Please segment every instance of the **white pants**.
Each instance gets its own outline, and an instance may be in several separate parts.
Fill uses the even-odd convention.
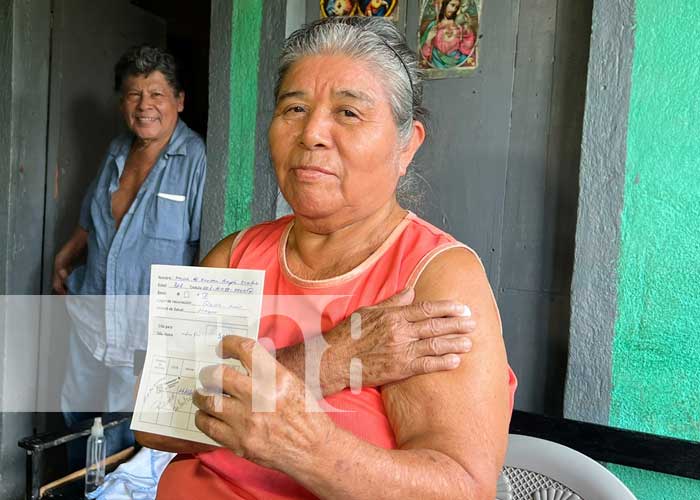
[[[133,375],[133,367],[108,367],[101,361],[95,359],[85,344],[80,340],[75,332],[71,332],[69,343],[69,359],[61,394],[61,409],[64,414],[77,413],[132,412],[134,405],[137,377]]]

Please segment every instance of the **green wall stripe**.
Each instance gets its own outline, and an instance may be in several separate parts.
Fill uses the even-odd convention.
[[[251,219],[251,206],[254,188],[255,144],[257,106],[259,54],[262,20],[262,0],[235,0],[233,4],[232,21],[231,77],[229,151],[229,166],[227,179],[224,230],[224,235],[249,226]]]
[[[700,337],[697,333],[700,314],[700,234],[697,229],[700,218],[700,135],[696,132],[700,117],[700,101],[696,98],[700,67],[695,63],[700,45],[697,35],[700,13],[695,3],[684,0],[636,0],[636,25],[624,201],[622,216],[618,292],[618,311],[613,348],[610,425],[700,441],[700,392],[698,388],[700,369]],[[691,481],[617,467],[611,467],[641,499],[700,498],[700,481]]]

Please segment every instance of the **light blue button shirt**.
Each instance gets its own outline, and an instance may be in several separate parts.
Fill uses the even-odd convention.
[[[205,145],[200,137],[179,120],[169,143],[151,170],[117,229],[112,213],[111,198],[117,189],[133,139],[131,134],[122,135],[112,142],[97,177],[90,186],[82,204],[79,225],[88,231],[87,258],[85,265],[75,270],[67,280],[68,291],[73,295],[68,302],[68,309],[79,337],[99,360],[110,366],[129,366],[133,364],[133,353],[135,349],[145,350],[147,343],[147,310],[150,285],[150,268],[152,264],[192,265],[199,247],[202,202],[206,170]]]

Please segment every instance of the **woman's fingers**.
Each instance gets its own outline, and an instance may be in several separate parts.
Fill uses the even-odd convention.
[[[232,367],[221,364],[205,367],[200,371],[199,376],[200,381],[206,390],[213,393],[224,393],[239,399],[249,400],[252,394],[252,383],[251,378],[239,372]]]
[[[239,456],[243,456],[243,451],[238,440],[235,435],[231,431],[231,427],[224,421],[202,410],[196,412],[195,417],[195,426],[205,434],[215,441],[225,446],[230,449]]]
[[[231,396],[241,402],[247,408],[257,411],[275,411],[278,397],[278,386],[289,391],[295,382],[296,377],[285,369],[266,348],[275,349],[270,339],[261,339],[259,343],[242,337],[232,336],[226,336],[219,345],[219,353],[222,357],[239,359],[248,370],[248,374],[242,374],[232,367],[224,365],[207,367],[200,371],[200,379],[204,387],[209,390],[218,391]]]
[[[420,301],[409,306],[405,306],[398,309],[399,312],[406,321],[413,322],[421,321],[431,318],[454,317],[471,317],[471,310],[464,304],[452,301]]]
[[[414,322],[412,326],[416,328],[418,338],[423,339],[428,339],[452,334],[463,335],[474,332],[476,326],[476,322],[470,318],[457,316],[458,317],[449,317],[431,318],[418,322]]]
[[[231,358],[240,360],[249,373],[253,373],[253,369],[259,369],[264,370],[271,369],[278,364],[275,357],[268,350],[274,350],[274,344],[268,339],[262,339],[258,342],[248,338],[234,335],[227,335],[222,339],[217,347],[217,354],[222,358],[227,359]],[[258,363],[258,367],[254,368],[254,360]]]
[[[457,336],[453,337],[433,337],[414,342],[414,349],[417,359],[428,356],[430,357],[441,356],[453,353],[460,354],[468,352],[472,346],[472,342],[467,336]]]
[[[410,365],[410,370],[412,371],[412,375],[417,375],[449,370],[455,369],[460,365],[461,359],[457,354],[447,354],[442,356],[428,356],[415,359]]]
[[[192,396],[193,404],[200,410],[210,415],[219,417],[233,413],[238,413],[235,405],[241,404],[236,399],[228,397],[222,394],[218,393],[203,392],[199,390],[195,390]]]
[[[252,356],[253,350],[256,344],[254,340],[244,337],[233,335],[227,335],[222,339],[217,347],[217,354],[221,357],[225,359],[231,358],[240,360],[242,363],[248,370],[250,372],[252,368]]]

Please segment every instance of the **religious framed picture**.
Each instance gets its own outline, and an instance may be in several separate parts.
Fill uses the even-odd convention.
[[[356,15],[358,0],[320,0],[320,13],[322,18],[336,16],[345,16]]]
[[[384,17],[391,20],[400,26],[405,23],[404,13],[401,8],[401,4],[403,0],[320,0],[320,11],[321,17],[342,16],[363,16]]]
[[[423,72],[425,77],[431,79],[456,77],[468,75],[478,66],[478,52],[479,30],[482,0],[421,0],[418,35],[418,53],[419,65]]]

